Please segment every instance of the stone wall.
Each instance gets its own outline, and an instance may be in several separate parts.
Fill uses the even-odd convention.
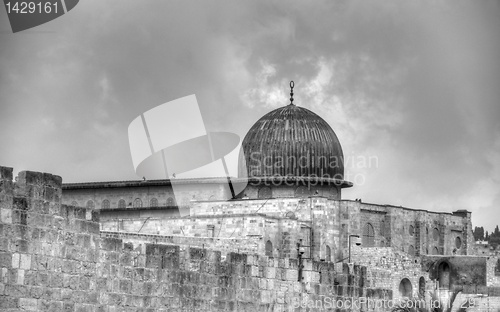
[[[392,298],[391,290],[372,287],[365,267],[299,258],[282,258],[190,247],[197,238],[169,242],[170,238],[151,235],[100,232],[98,211],[61,204],[61,178],[48,174],[32,172],[21,172],[16,183],[12,182],[12,168],[0,168],[0,262],[1,268],[0,291],[0,310],[5,311],[183,311],[306,311],[306,308],[295,309],[298,305],[313,306],[333,304],[333,300],[357,304],[360,298]],[[364,311],[375,311],[371,308]]]
[[[31,172],[20,172],[17,183],[12,183],[12,169],[0,167],[0,207],[1,211],[0,228],[0,264],[1,268],[0,291],[0,311],[88,311],[87,307],[96,307],[99,303],[100,297],[96,282],[96,275],[100,254],[100,239],[98,213],[91,210],[61,205],[61,178],[54,175]]]
[[[406,253],[399,251],[389,247],[380,247],[364,248],[353,245],[351,251],[353,261],[369,268],[369,274],[368,278],[374,282],[373,286],[392,290],[395,298],[402,298],[402,295],[399,291],[399,287],[402,280],[406,278],[410,281],[412,288],[412,298],[420,298],[422,292],[427,293],[429,289],[433,289],[434,283],[430,280],[428,272],[422,269],[419,257],[414,257],[410,256]]]

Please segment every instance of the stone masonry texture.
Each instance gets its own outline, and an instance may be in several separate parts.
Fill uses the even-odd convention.
[[[353,256],[363,260],[355,264],[327,262],[324,257],[299,257],[289,242],[289,230],[268,231],[279,239],[281,251],[267,257],[252,247],[245,248],[239,240],[217,239],[206,245],[201,237],[185,238],[154,234],[136,234],[100,230],[100,211],[62,204],[62,178],[51,174],[23,171],[13,183],[12,168],[0,167],[0,311],[75,311],[79,312],[154,311],[389,311],[385,306],[368,305],[365,298],[378,301],[398,298],[399,279],[409,277],[417,296],[420,278],[425,281],[425,292],[432,286],[431,277],[422,264],[399,251],[395,253],[385,242],[376,242],[376,249],[353,249]],[[331,226],[330,219],[343,220],[339,215],[328,215],[325,203],[317,200],[314,204],[317,219],[324,219],[318,226],[324,227],[325,236],[320,238],[325,241],[336,240],[339,246],[340,232],[327,233]],[[497,290],[488,286],[497,282],[482,279],[481,283],[490,296],[485,299],[477,299],[477,308],[471,311],[488,311],[491,304],[500,306],[499,296],[492,292]],[[399,212],[390,210],[385,216],[374,207],[363,211],[352,202],[352,210],[365,214],[376,214],[379,223],[399,222]],[[416,216],[415,231],[424,231],[431,221]],[[485,270],[496,272],[497,261],[479,261]],[[281,223],[276,224],[285,229],[292,229],[295,223]],[[334,302],[343,303],[344,307],[333,307]],[[315,249],[320,254],[325,252],[317,245]],[[268,217],[261,222],[276,222]],[[359,228],[359,224],[346,224],[350,227]],[[259,238],[255,238],[255,246],[260,246]],[[399,270],[397,277],[392,273],[393,269]],[[384,227],[376,226],[377,231],[383,231]],[[256,215],[256,225],[260,222]]]
[[[61,205],[61,178],[50,174],[26,171],[20,173],[17,182],[12,182],[12,168],[0,167],[0,207],[1,211],[0,228],[0,311],[76,311],[80,312],[101,311],[302,311],[306,308],[294,309],[300,303],[324,300],[324,296],[351,301],[366,295],[389,298],[393,295],[390,290],[367,287],[366,268],[304,259],[278,258],[232,252],[222,255],[220,251],[165,243],[142,238],[124,239],[101,233],[99,226],[99,212],[91,209]],[[299,269],[303,279],[298,281]]]

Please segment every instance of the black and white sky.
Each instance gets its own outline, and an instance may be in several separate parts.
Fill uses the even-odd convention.
[[[234,132],[242,137],[257,119],[272,109],[288,104],[289,80],[295,80],[295,103],[321,115],[332,127],[341,141],[346,159],[346,178],[356,184],[343,192],[343,198],[448,212],[464,208],[473,212],[473,224],[491,231],[500,219],[500,1],[174,1],[84,0],[65,16],[27,31],[12,35],[5,10],[0,11],[0,164],[20,170],[44,171],[60,175],[68,182],[138,179],[134,172],[128,144],[127,129],[130,122],[142,113],[160,104],[195,93],[208,130]]]

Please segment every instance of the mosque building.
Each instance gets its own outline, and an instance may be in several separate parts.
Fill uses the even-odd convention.
[[[232,242],[226,247],[278,257],[296,257],[301,249],[312,259],[337,262],[347,259],[352,239],[361,239],[361,248],[380,247],[391,247],[412,257],[424,255],[467,255],[471,253],[473,241],[470,211],[460,210],[450,213],[407,208],[399,206],[373,204],[341,199],[342,188],[353,187],[352,183],[344,180],[344,157],[339,139],[328,123],[314,112],[293,103],[293,89],[290,103],[266,114],[253,125],[244,138],[239,158],[239,177],[231,180],[235,184],[245,181],[246,185],[242,191],[232,197],[225,178],[175,179],[178,190],[174,195],[171,180],[151,180],[73,183],[63,184],[63,204],[100,209],[102,230],[120,232],[174,236],[193,237],[208,244],[225,239]]]

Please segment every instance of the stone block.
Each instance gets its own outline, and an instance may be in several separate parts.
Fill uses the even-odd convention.
[[[31,255],[27,254],[21,254],[20,257],[20,264],[19,266],[21,269],[28,270],[31,268]]]
[[[30,311],[38,311],[38,301],[37,299],[27,298],[20,298],[19,301],[19,307],[21,310]]]
[[[13,168],[9,167],[6,167],[0,166],[0,180],[3,180],[12,181],[13,177]]]
[[[1,208],[0,211],[0,222],[10,224],[12,223],[12,210],[10,209]]]

